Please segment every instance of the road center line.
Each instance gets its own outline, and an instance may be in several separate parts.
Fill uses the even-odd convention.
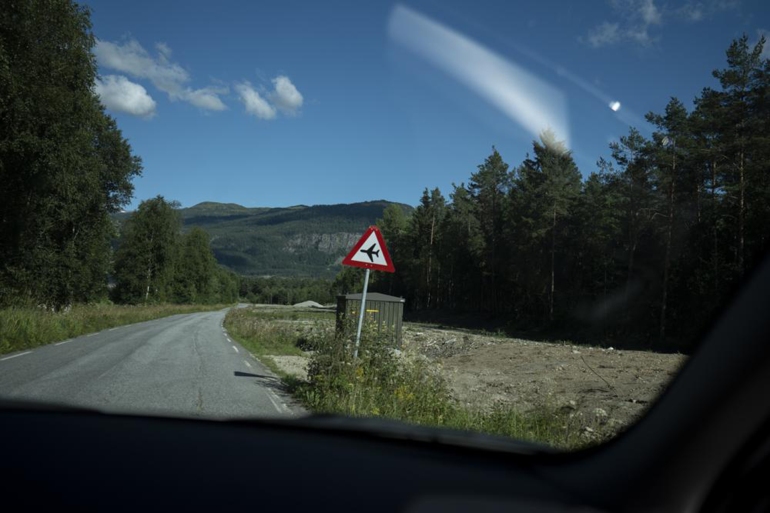
[[[59,345],[65,344],[72,341],[72,339],[68,339],[68,340],[61,341],[54,344],[54,345],[58,346]]]
[[[238,348],[234,345],[232,346],[236,353],[240,353],[239,352]]]
[[[244,362],[250,369],[252,366],[248,361],[244,360]]]
[[[7,360],[21,356],[28,354],[29,354],[33,351],[28,351],[14,355],[2,358],[0,358],[0,361],[4,361]]]

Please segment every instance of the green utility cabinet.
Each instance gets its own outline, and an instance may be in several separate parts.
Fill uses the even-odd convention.
[[[395,347],[401,347],[402,337],[403,314],[405,299],[378,293],[367,293],[364,322],[375,324],[378,333],[390,333]],[[338,331],[342,330],[346,319],[352,319],[357,323],[360,309],[362,293],[337,296],[336,326]]]

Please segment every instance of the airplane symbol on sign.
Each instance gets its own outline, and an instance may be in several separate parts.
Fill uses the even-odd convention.
[[[363,249],[359,251],[362,253],[366,253],[369,258],[371,262],[374,262],[373,255],[372,257],[373,254],[379,257],[380,252],[379,250],[375,251],[374,252],[374,248],[377,246],[376,243],[369,248],[365,250]]]

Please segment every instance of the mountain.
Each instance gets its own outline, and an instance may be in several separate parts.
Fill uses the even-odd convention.
[[[207,231],[211,237],[211,245],[218,262],[239,274],[259,276],[292,276],[333,277],[339,269],[341,260],[367,228],[383,216],[383,211],[391,202],[380,200],[360,203],[310,206],[300,205],[283,208],[247,207],[230,203],[203,202],[188,208],[180,208],[179,212],[183,221],[183,231],[197,226]],[[397,204],[408,214],[413,208],[404,204]],[[125,219],[130,213],[117,214],[117,219]]]

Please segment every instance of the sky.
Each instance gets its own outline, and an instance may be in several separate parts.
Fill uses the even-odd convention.
[[[710,72],[725,67],[725,52],[731,41],[745,33],[753,44],[770,31],[770,3],[765,1],[713,0],[592,0],[584,2],[474,0],[356,1],[135,1],[90,0],[99,78],[94,88],[143,163],[143,175],[135,180],[135,197],[129,209],[159,194],[186,207],[205,201],[235,203],[251,207],[332,204],[383,199],[416,205],[424,188],[439,187],[448,197],[453,185],[465,182],[495,147],[512,168],[525,159],[539,133],[547,127],[566,143],[584,177],[596,170],[596,160],[609,155],[609,143],[628,133],[632,125],[648,136],[652,129],[644,120],[645,112],[661,112],[673,95],[689,106],[704,87],[718,87]]]

